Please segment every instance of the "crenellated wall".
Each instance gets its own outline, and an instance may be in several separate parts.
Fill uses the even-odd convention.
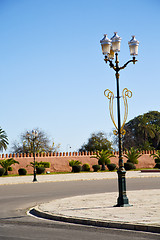
[[[91,157],[95,154],[92,152],[65,152],[61,153],[56,152],[58,153],[42,153],[44,154],[37,153],[36,156],[36,161],[40,162],[41,161],[51,162],[51,167],[47,170],[51,172],[66,172],[71,171],[71,167],[69,165],[69,161],[72,160],[78,160],[82,162],[82,164],[87,163],[91,166],[95,164],[98,164],[98,160]],[[33,169],[31,166],[27,166],[34,160],[33,155],[34,154],[27,154],[23,153],[25,154],[0,154],[0,160],[10,158],[14,158],[17,162],[18,160],[19,164],[12,165],[13,171],[9,173],[13,174],[17,174],[19,168],[26,168],[28,174],[29,173],[33,173]],[[140,162],[135,166],[138,168],[153,168],[155,164],[153,158],[149,155],[154,152],[152,151],[144,151],[142,155],[138,160]],[[115,163],[118,167],[118,152],[114,152],[112,153],[116,156],[111,158],[111,163]],[[124,162],[126,162],[126,158],[124,156]]]

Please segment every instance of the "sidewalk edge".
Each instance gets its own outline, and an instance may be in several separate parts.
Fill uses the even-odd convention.
[[[130,223],[107,221],[92,219],[76,218],[76,217],[61,215],[56,215],[49,213],[44,212],[38,209],[38,207],[34,207],[29,210],[29,213],[34,216],[50,220],[52,220],[66,222],[70,223],[86,225],[91,226],[102,227],[109,228],[113,228],[122,229],[140,231],[156,233],[160,233],[160,227],[151,225],[153,226],[138,224],[134,224]]]

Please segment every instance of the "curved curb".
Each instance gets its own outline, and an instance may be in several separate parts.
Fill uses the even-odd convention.
[[[147,225],[135,224],[120,222],[107,221],[92,219],[82,218],[78,218],[70,216],[60,215],[56,215],[44,212],[38,209],[38,207],[33,207],[35,208],[31,208],[29,211],[30,214],[35,216],[38,217],[50,220],[60,221],[69,223],[80,224],[84,225],[100,227],[109,228],[113,228],[129,230],[140,231],[156,233],[160,233],[160,227],[154,226],[150,225],[152,226]]]

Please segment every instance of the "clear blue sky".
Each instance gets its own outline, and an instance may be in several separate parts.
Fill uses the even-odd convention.
[[[70,144],[72,152],[78,150],[85,141],[89,138],[91,133],[101,131],[108,133],[112,132],[113,126],[109,115],[108,102],[103,93],[107,87],[116,93],[116,88],[114,71],[107,66],[104,61],[99,41],[103,38],[103,34],[107,33],[109,37],[113,37],[113,32],[117,31],[122,40],[119,58],[121,65],[130,59],[128,43],[133,33],[140,42],[139,48],[138,63],[130,65],[120,73],[120,87],[121,91],[126,87],[133,92],[133,96],[129,101],[129,110],[128,121],[136,116],[153,110],[160,111],[160,76],[159,72],[160,64],[160,0],[137,0],[133,1],[81,0],[0,0],[0,79],[1,83],[0,100],[1,104],[0,125],[7,133],[10,145],[7,151],[9,152],[12,142],[19,139],[20,134],[26,130],[31,130],[37,127],[45,131],[56,144],[61,143],[60,151],[67,151]]]

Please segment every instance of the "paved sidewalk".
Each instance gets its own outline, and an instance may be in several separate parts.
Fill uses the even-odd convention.
[[[114,207],[117,202],[118,193],[107,193],[79,196],[61,199],[56,200],[36,206],[33,211],[37,216],[46,218],[54,220],[59,220],[67,222],[84,224],[98,226],[117,228],[146,231],[160,233],[160,190],[154,190],[128,191],[127,194],[128,197],[132,206],[128,207]]]
[[[92,180],[109,179],[113,179],[117,178],[117,172],[90,172],[86,173],[77,173],[59,174],[37,175],[37,178],[38,182],[36,183],[49,182],[54,182],[69,181],[73,181]],[[29,175],[31,176],[26,176],[6,177],[0,177],[0,185],[13,184],[15,184],[32,183],[33,179],[33,175]],[[126,178],[135,178],[154,177],[160,177],[160,172],[148,173],[142,173],[139,171],[130,171],[126,172]]]

